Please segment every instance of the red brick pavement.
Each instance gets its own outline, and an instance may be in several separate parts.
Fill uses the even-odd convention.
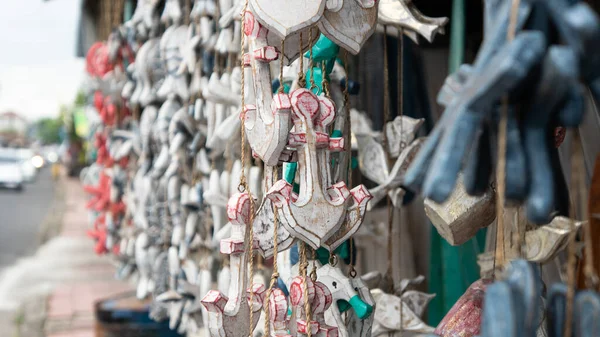
[[[48,308],[45,329],[48,337],[94,337],[94,303],[100,299],[133,289],[131,285],[126,282],[115,280],[113,276],[115,270],[108,257],[103,262],[86,265],[75,266],[75,276],[54,289],[48,300]],[[66,199],[67,208],[63,220],[63,224],[60,236],[79,237],[90,241],[90,253],[93,248],[93,242],[86,235],[86,231],[90,226],[84,206],[87,199],[80,184],[74,180],[67,180]]]

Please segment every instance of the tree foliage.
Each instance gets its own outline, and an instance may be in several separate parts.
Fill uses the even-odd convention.
[[[60,118],[44,118],[39,120],[35,123],[36,135],[39,141],[44,144],[50,144],[61,143],[60,134],[62,126],[62,122]]]

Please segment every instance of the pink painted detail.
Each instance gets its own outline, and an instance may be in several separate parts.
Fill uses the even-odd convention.
[[[275,287],[272,292],[271,296],[269,300],[270,320],[278,322],[285,322],[287,318],[287,314],[288,308],[287,300],[282,290]]]
[[[303,118],[310,119],[314,118],[319,111],[320,106],[318,98],[313,93],[306,89],[302,88],[293,91],[291,95],[291,102],[294,114],[291,116],[294,118],[301,119]]]
[[[223,309],[228,300],[228,298],[216,290],[210,290],[204,297],[201,302],[206,309],[211,312],[223,312]]]
[[[452,337],[456,336],[467,337],[472,337],[480,334],[481,317],[483,312],[483,304],[486,288],[492,282],[489,280],[482,280],[480,279],[471,285],[450,310],[437,327],[433,333],[443,337]]]
[[[264,285],[258,283],[254,283],[251,288],[247,288],[247,297],[248,303],[251,307],[253,311],[255,311],[259,310],[264,302],[266,294],[266,289]],[[251,296],[250,295],[252,292],[252,303],[250,303]]]
[[[308,299],[311,303],[314,299],[315,293],[315,289],[314,282],[308,277],[304,278],[300,276],[296,276],[292,281],[290,288],[290,303],[294,306],[304,306],[304,280],[306,280],[307,284]]]
[[[327,189],[329,195],[335,195],[344,200],[348,199],[349,195],[350,197],[350,192],[345,183],[345,182],[341,181],[333,185],[328,188]],[[331,201],[335,201],[337,200],[333,200]]]
[[[297,323],[297,329],[298,333],[307,334],[308,334],[308,325],[306,321],[304,320],[298,320]],[[311,321],[311,322],[310,326],[312,335],[316,335],[319,330],[320,330],[320,326],[319,322],[315,321]]]
[[[246,67],[251,67],[251,60],[252,58],[250,54],[246,53],[245,53],[243,57],[243,66]]]
[[[274,115],[277,114],[288,114],[292,111],[292,106],[291,101],[289,95],[288,95],[284,93],[277,93],[277,94],[273,96],[273,100],[271,104],[271,111],[272,109]]]
[[[245,249],[244,244],[244,240],[238,240],[227,238],[229,239],[222,239],[220,243],[220,252],[223,254],[237,254],[244,253]]]
[[[315,297],[311,306],[312,313],[316,315],[323,314],[329,307],[333,301],[331,293],[327,286],[321,282],[316,281],[315,284],[315,289],[316,293]]]
[[[254,58],[261,61],[262,62],[270,62],[275,60],[279,58],[279,53],[277,49],[275,47],[271,46],[266,46],[261,48],[254,50],[253,54]]]
[[[319,96],[320,112],[315,122],[315,124],[319,126],[324,128],[333,122],[335,115],[335,106],[332,100],[328,98],[323,96]]]
[[[351,190],[350,192],[354,199],[355,203],[360,204],[366,199],[370,200],[373,198],[369,191],[368,190],[364,185],[359,185]]]
[[[240,119],[245,118],[247,121],[248,119],[248,118],[256,114],[256,105],[248,104],[246,105],[245,105],[241,114],[240,115]]]
[[[288,203],[293,189],[292,185],[288,183],[284,180],[279,180],[270,188],[266,196],[278,207],[281,207]]]
[[[330,139],[328,134],[324,132],[315,132],[316,134],[316,148],[320,148],[320,149],[329,147],[329,143]]]
[[[336,138],[330,138],[329,140],[328,147],[330,151],[343,151],[345,146],[345,143],[344,138],[338,137],[334,137]]]
[[[302,145],[306,144],[306,133],[302,132],[290,132],[289,135],[288,146],[294,148],[298,147]]]
[[[229,200],[227,206],[227,211],[228,219],[234,224],[241,225],[243,226],[249,222],[250,216],[250,198],[248,193],[235,193]]]
[[[247,36],[256,37],[260,28],[260,24],[256,20],[252,12],[248,11],[246,11],[244,15],[244,34]]]

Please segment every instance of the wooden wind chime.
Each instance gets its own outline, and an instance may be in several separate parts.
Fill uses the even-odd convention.
[[[600,18],[587,4],[565,0],[484,0],[484,38],[473,64],[464,64],[446,79],[436,99],[445,111],[428,137],[419,137],[424,119],[409,117],[405,104],[404,35],[416,42],[442,34],[449,19],[427,17],[409,0],[138,0],[136,9],[119,26],[124,1],[101,1],[107,41],[95,44],[88,53],[87,70],[94,83],[92,96],[99,117],[92,136],[98,158],[83,177],[94,227],[90,234],[97,242],[97,253],[111,253],[119,263],[118,277],[137,277],[137,298],[152,298],[151,318],[169,321],[170,328],[183,333],[215,337],[280,336],[374,337],[382,335],[473,336],[600,336],[599,315],[597,234],[600,172],[595,172],[588,202],[577,127],[584,117],[584,96],[600,99]],[[398,257],[407,232],[400,218],[415,191],[423,194],[425,212],[439,234],[451,245],[461,245],[475,236],[480,229],[489,226],[487,251],[479,256],[482,278],[471,285],[436,328],[421,320],[434,295],[418,291],[425,278],[400,279]],[[376,30],[383,34],[383,125],[380,132],[373,128],[369,115],[351,108],[359,84],[350,79],[348,54],[357,55]],[[569,138],[573,146],[570,184],[571,213],[556,215],[557,181],[563,175],[556,157],[555,131],[570,127]],[[357,246],[363,237],[371,237],[387,258],[386,271],[356,264]],[[537,265],[565,260],[569,258],[563,281],[542,295],[542,276]],[[398,74],[390,75],[388,36],[398,38]],[[390,81],[397,77],[397,116],[392,120]],[[353,183],[354,167],[371,185]],[[369,219],[378,208],[387,211],[374,221]],[[578,254],[578,238],[583,238],[584,250]]]

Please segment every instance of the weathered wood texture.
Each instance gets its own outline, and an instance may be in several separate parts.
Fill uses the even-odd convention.
[[[482,196],[471,196],[467,194],[461,181],[460,180],[449,198],[444,203],[439,204],[429,199],[425,199],[425,212],[442,237],[452,245],[461,245],[473,237],[479,229],[489,226],[495,218],[495,197],[492,191],[488,191]]]

